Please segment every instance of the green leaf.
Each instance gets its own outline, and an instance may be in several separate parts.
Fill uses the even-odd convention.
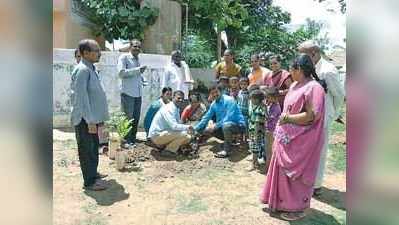
[[[120,16],[127,17],[129,15],[129,11],[124,7],[120,6],[118,9]]]

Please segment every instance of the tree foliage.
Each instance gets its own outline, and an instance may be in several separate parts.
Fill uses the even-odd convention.
[[[214,51],[211,50],[216,47],[215,43],[212,43],[205,38],[198,32],[190,30],[187,35],[183,37],[183,41],[182,50],[185,55],[185,60],[191,67],[200,68],[210,68],[210,62],[216,58],[216,55]]]
[[[340,9],[341,13],[345,14],[346,12],[346,0],[338,0],[338,2],[340,5]],[[320,3],[325,1],[327,0],[316,0]]]
[[[146,6],[140,8],[139,3],[135,0],[74,0],[75,2],[79,2],[88,20],[94,24],[93,29],[95,35],[103,35],[106,40],[112,43],[114,39],[122,39],[129,40],[135,38],[143,39],[144,35],[144,29],[150,25],[154,24],[159,14],[159,9]]]
[[[289,32],[285,25],[289,24],[291,20],[289,13],[284,11],[279,7],[273,5],[271,0],[180,0],[189,5],[189,28],[194,29],[196,34],[207,40],[207,47],[200,48],[203,50],[210,51],[212,55],[216,55],[216,45],[209,45],[212,43],[216,43],[217,35],[215,28],[226,31],[228,39],[229,47],[235,50],[236,56],[235,61],[245,68],[249,67],[250,55],[255,53],[264,52],[269,52],[283,56],[283,65],[287,66],[289,61],[295,56],[297,45],[304,40],[317,38],[321,25],[314,21],[310,21],[304,26],[293,32]],[[187,52],[193,51],[188,44]],[[217,59],[215,58],[207,63],[209,64]],[[190,66],[196,66],[189,61]],[[197,47],[196,51],[201,50]],[[191,53],[190,57],[195,55]],[[200,55],[204,53],[195,53]]]

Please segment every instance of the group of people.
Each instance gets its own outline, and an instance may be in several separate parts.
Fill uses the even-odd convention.
[[[333,65],[322,58],[319,46],[312,41],[307,41],[298,46],[298,56],[292,63],[288,71],[282,69],[280,56],[269,56],[269,69],[262,63],[262,59],[257,53],[251,56],[251,71],[244,75],[240,66],[234,63],[234,53],[228,49],[224,52],[224,60],[215,67],[216,83],[210,87],[207,101],[203,102],[200,94],[192,92],[194,82],[179,50],[172,52],[170,65],[165,69],[165,74],[160,78],[162,91],[160,98],[151,104],[145,115],[144,124],[148,142],[160,149],[162,155],[172,157],[177,155],[182,148],[193,140],[193,136],[212,136],[223,140],[223,146],[214,156],[223,158],[231,156],[235,143],[248,143],[249,149],[253,156],[250,170],[259,169],[261,164],[265,164],[267,173],[265,185],[262,189],[260,198],[261,202],[268,205],[272,212],[279,211],[285,220],[295,220],[305,216],[304,209],[309,208],[312,195],[319,195],[324,173],[327,151],[330,124],[339,117],[339,110],[343,102],[344,91],[339,80],[337,71]],[[107,101],[94,66],[101,54],[98,44],[93,40],[81,40],[78,48],[81,60],[72,73],[72,122],[75,128],[79,154],[84,182],[84,188],[92,190],[104,190],[107,186],[101,178],[105,176],[97,172],[98,160],[98,130],[108,118]],[[118,60],[118,76],[122,80],[121,91],[121,105],[123,111],[132,122],[133,128],[126,138],[128,147],[134,148],[136,140],[137,126],[140,119],[143,73],[146,67],[140,64],[139,55],[142,44],[137,39],[130,42],[130,52],[121,55]]]

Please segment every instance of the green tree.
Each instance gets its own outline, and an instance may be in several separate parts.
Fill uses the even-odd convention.
[[[150,7],[146,5],[140,8],[138,1],[134,0],[73,0],[77,5],[79,3],[80,9],[88,20],[94,25],[92,28],[95,35],[102,35],[107,41],[112,43],[114,39],[122,39],[129,40],[135,38],[143,39],[144,35],[144,29],[148,26],[154,24],[159,14],[159,9]]]
[[[226,31],[228,37],[229,47],[234,49],[236,53],[236,57],[235,61],[245,68],[249,68],[249,60],[251,54],[262,52],[270,52],[283,56],[283,64],[285,68],[295,55],[297,45],[301,42],[308,39],[314,39],[319,35],[321,24],[310,20],[303,26],[294,32],[289,32],[285,26],[291,22],[290,13],[283,11],[280,7],[272,5],[272,0],[222,0],[218,1],[212,0],[180,0],[189,5],[189,28],[193,29],[196,34],[207,41],[201,44],[207,47],[199,48],[191,48],[189,44],[186,47],[187,52],[196,51],[203,51],[205,52],[195,54],[208,54],[216,55],[216,49],[217,33],[214,26]],[[209,64],[217,58],[215,58],[207,63]],[[328,42],[325,38],[320,41]],[[189,65],[192,66],[189,61]]]
[[[340,10],[342,14],[345,14],[346,12],[346,0],[338,0],[338,2],[340,5]],[[314,0],[317,1],[320,3],[325,1],[327,0]]]
[[[189,34],[183,37],[183,41],[182,50],[185,56],[185,60],[191,67],[200,68],[210,68],[210,62],[217,58],[215,53],[212,49],[216,47],[215,43],[212,43],[202,36],[201,33],[191,30],[187,33]]]

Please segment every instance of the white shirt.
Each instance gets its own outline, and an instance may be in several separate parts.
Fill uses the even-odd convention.
[[[117,65],[118,75],[122,81],[120,87],[121,92],[132,97],[142,97],[142,88],[144,79],[140,71],[140,64],[139,59],[137,59],[130,53],[125,53],[119,56]]]
[[[321,58],[316,65],[316,72],[320,79],[324,79],[327,84],[328,91],[326,97],[326,112],[327,120],[332,121],[336,119],[339,115],[339,110],[344,101],[344,89],[340,81],[338,72],[334,65],[322,58]]]
[[[186,125],[181,123],[179,110],[173,102],[169,102],[169,103],[161,107],[154,117],[150,127],[148,137],[150,138],[159,135],[161,132],[166,131],[175,132],[182,131],[186,131],[190,125]]]
[[[168,87],[172,88],[173,92],[178,90],[183,91],[184,95],[185,100],[186,99],[188,98],[189,90],[193,89],[193,80],[188,66],[183,60],[181,63],[181,67],[179,67],[175,64],[172,61],[166,68],[165,73],[161,78],[161,88]],[[187,81],[192,83],[187,83]]]

